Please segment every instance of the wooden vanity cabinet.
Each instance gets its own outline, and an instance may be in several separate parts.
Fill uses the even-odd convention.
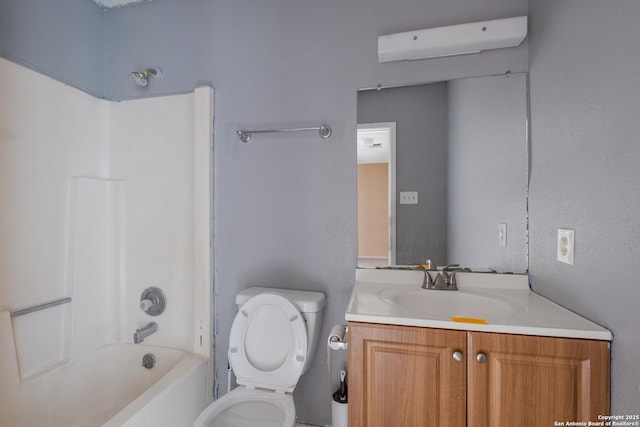
[[[465,425],[466,391],[466,364],[453,360],[452,355],[455,351],[462,352],[466,346],[466,332],[460,331],[349,322],[349,353],[348,358],[349,380],[349,426],[385,427],[422,426],[455,427]]]
[[[475,332],[349,322],[349,427],[472,426],[477,427],[526,426],[553,426],[555,421],[598,421],[597,415],[609,413],[610,355],[608,341],[587,340]]]

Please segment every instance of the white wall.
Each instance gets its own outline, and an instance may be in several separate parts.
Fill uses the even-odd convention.
[[[25,306],[56,298],[66,293],[65,279],[69,179],[73,176],[100,176],[103,156],[99,110],[101,101],[46,77],[5,60],[0,60],[0,91],[2,98],[0,105],[0,226],[0,310]]]
[[[159,324],[159,332],[146,339],[146,343],[189,349],[193,344],[193,320],[190,314],[193,304],[194,258],[193,235],[193,94],[114,103],[111,110],[111,144],[110,175],[125,181],[125,230],[126,240],[123,257],[125,264],[122,288],[126,289],[123,315],[127,318],[122,331],[123,339],[130,341],[134,330],[153,320]],[[141,293],[148,286],[156,286],[164,291],[168,301],[166,313],[152,319],[138,308]]]
[[[71,303],[12,319],[12,327],[22,379],[61,361],[76,358],[95,347],[111,342],[132,342],[133,331],[151,321],[157,321],[160,330],[144,342],[210,354],[210,264],[200,259],[210,259],[210,179],[212,119],[212,90],[201,87],[194,93],[119,103],[103,101],[4,59],[0,61],[0,168],[0,311],[11,311],[67,296],[73,298]],[[141,292],[148,286],[162,287],[168,299],[167,311],[154,319],[138,309]],[[4,335],[0,339],[5,346],[12,340]],[[195,195],[200,198],[196,212]]]

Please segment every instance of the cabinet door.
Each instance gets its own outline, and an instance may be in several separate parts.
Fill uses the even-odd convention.
[[[597,421],[598,414],[609,414],[609,342],[586,340],[470,332],[468,344],[468,425],[476,427],[529,426],[534,427],[554,425],[554,421]]]
[[[466,332],[399,326],[356,323],[351,322],[349,328],[349,427],[411,427],[422,426],[455,427],[464,426],[466,422],[466,365],[464,358],[466,343]],[[461,352],[462,361],[456,361],[453,357],[454,352]]]

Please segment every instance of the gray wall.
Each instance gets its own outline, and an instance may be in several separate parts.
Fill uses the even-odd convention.
[[[224,1],[212,2],[197,1],[179,2],[157,1],[107,13],[108,57],[107,96],[118,99],[141,96],[140,90],[132,86],[126,74],[143,63],[141,57],[165,70],[164,79],[151,87],[149,93],[183,91],[200,82],[210,82],[216,89],[215,159],[216,181],[215,191],[217,360],[223,385],[229,329],[235,313],[234,296],[239,290],[255,284],[324,291],[328,298],[322,334],[326,338],[332,324],[344,322],[344,312],[353,285],[357,254],[356,187],[356,92],[358,88],[436,81],[465,76],[527,70],[527,46],[463,57],[406,63],[377,64],[377,36],[385,33],[492,18],[513,16],[527,13],[527,1],[441,1],[407,0],[392,3],[382,0],[303,2],[296,0],[283,0],[275,2]],[[325,346],[321,346],[312,367],[296,387],[295,400],[300,419],[319,424],[330,423],[330,387],[327,375]],[[262,136],[242,145],[234,133],[237,128],[316,124],[326,120],[334,129],[334,136],[326,142],[307,134]]]
[[[104,63],[104,11],[88,0],[47,1],[43,0],[0,0],[0,56],[48,75],[97,96],[101,97],[104,93],[105,70]]]
[[[447,159],[448,121],[447,88],[446,82],[425,85],[358,92],[357,103],[357,123],[396,122],[396,263],[401,265],[420,263],[430,259],[441,265],[446,264],[447,248]],[[398,193],[403,191],[418,191],[418,205],[400,205]]]
[[[530,61],[531,146],[530,225],[530,270],[534,290],[612,330],[615,336],[612,347],[612,414],[637,414],[640,407],[640,370],[638,366],[640,350],[640,289],[638,285],[640,250],[640,145],[638,141],[640,134],[640,48],[640,3],[633,0],[610,2],[594,0],[537,0],[531,2]],[[575,228],[575,263],[573,267],[556,261],[557,228]]]
[[[526,272],[528,267],[527,252],[527,187],[528,183],[527,162],[527,78],[524,73],[449,81],[449,115],[448,260],[465,266],[494,268],[498,271]],[[507,246],[499,246],[498,227],[500,223],[507,223]]]
[[[106,67],[103,93],[112,100],[188,91],[201,82],[215,86],[215,241],[216,247],[215,274],[217,349],[220,379],[223,385],[230,326],[235,312],[234,296],[239,290],[256,284],[325,291],[328,298],[322,334],[326,338],[332,324],[344,322],[344,311],[353,285],[356,262],[356,92],[358,88],[429,82],[476,75],[488,75],[527,70],[527,40],[522,47],[426,61],[377,64],[377,36],[406,30],[527,14],[527,0],[397,0],[330,0],[319,2],[292,0],[251,1],[247,0],[157,0],[106,12],[104,24],[105,50],[92,52],[80,36],[66,39],[47,50],[32,47],[38,40],[29,29],[42,24],[54,33],[68,24],[68,15],[58,11],[45,0],[32,0],[22,8],[17,1],[1,0],[0,17],[13,16],[13,6],[25,11],[18,22],[4,23],[28,40],[4,40],[3,55],[19,57],[29,54],[29,63],[84,88],[104,63],[94,56],[104,53]],[[295,399],[299,419],[321,424],[330,423],[330,389],[327,373],[325,348],[321,346],[311,370],[302,378],[296,390]],[[241,144],[234,133],[240,127],[264,127],[315,124],[326,120],[335,130],[329,142],[307,134],[260,136],[248,144]],[[165,74],[145,91],[133,85],[128,75],[133,69],[159,65]],[[89,17],[83,37],[99,37],[100,22]],[[47,18],[41,17],[41,10],[54,9]],[[68,8],[83,7],[75,0]],[[74,61],[84,61],[79,72]]]
[[[527,70],[527,46],[469,56],[405,63],[377,64],[376,37],[381,34],[527,13],[527,0],[441,1],[430,0],[301,2],[292,0],[264,1],[160,0],[107,12],[102,28],[102,11],[84,0],[53,3],[47,0],[0,0],[0,54],[93,92],[120,99],[191,90],[196,83],[212,83],[216,89],[216,275],[218,362],[225,367],[228,332],[233,315],[233,294],[254,283],[323,290],[329,295],[323,336],[332,324],[342,321],[356,262],[355,146],[356,122],[356,88],[424,82],[475,75]],[[640,372],[637,367],[640,290],[635,286],[640,246],[637,185],[640,156],[638,113],[639,26],[640,4],[634,0],[605,1],[597,0],[530,0],[530,73],[531,111],[530,268],[534,289],[613,330],[613,413],[638,413]],[[322,351],[310,372],[302,379],[295,397],[300,418],[319,423],[328,423],[328,388]],[[335,129],[335,135],[325,144],[303,135],[265,137],[243,146],[232,133],[239,126],[264,126],[315,123],[326,119]],[[573,268],[555,261],[556,228],[576,228],[576,264]],[[144,92],[130,84],[128,74],[132,69],[154,64],[165,68],[164,78]]]

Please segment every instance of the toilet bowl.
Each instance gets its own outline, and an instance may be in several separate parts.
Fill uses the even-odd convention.
[[[309,367],[318,338],[325,298],[324,293],[270,288],[250,288],[237,295],[236,299],[239,309],[231,328],[229,342],[229,362],[236,376],[237,387],[207,407],[195,421],[194,427],[224,426],[245,427],[295,427],[295,408],[292,393],[300,377]]]
[[[203,411],[196,421],[193,427],[232,427],[247,427],[251,426],[272,427],[294,427],[296,418],[294,402],[291,393],[277,393],[272,391],[252,389],[247,387],[239,386],[216,401]]]

